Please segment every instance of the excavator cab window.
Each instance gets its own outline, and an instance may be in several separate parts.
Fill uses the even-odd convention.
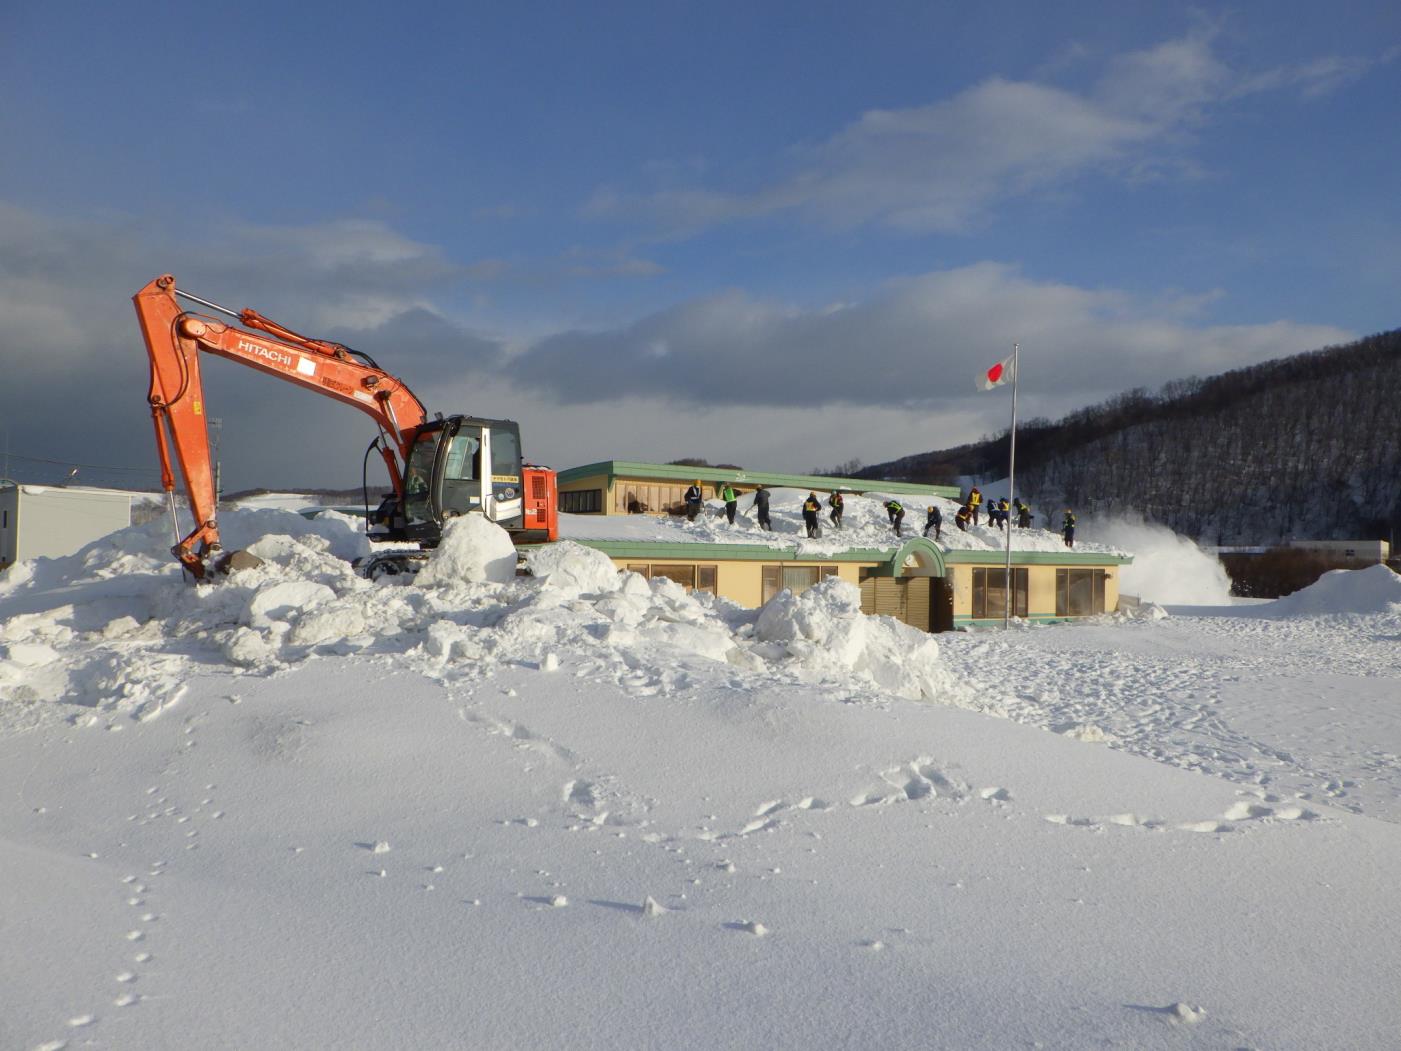
[[[442,431],[435,429],[419,435],[412,449],[405,476],[405,517],[409,526],[433,523],[433,514],[430,501],[434,463]]]
[[[440,502],[440,510],[444,517],[481,509],[481,461],[482,441],[480,427],[464,426],[449,439],[445,453]]]
[[[504,426],[493,426],[491,437],[492,479],[495,496],[501,500],[508,500],[519,496],[521,492],[519,436],[516,431]]]

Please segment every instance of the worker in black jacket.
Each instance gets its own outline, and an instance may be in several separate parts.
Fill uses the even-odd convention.
[[[942,521],[942,515],[940,509],[934,505],[927,506],[926,524],[923,531],[923,536],[928,537],[931,529],[934,530],[934,538],[937,542],[940,538]]]
[[[686,491],[684,498],[687,517],[689,521],[694,521],[701,509],[703,497],[700,479],[695,481]]]
[[[820,536],[820,528],[818,520],[821,504],[815,492],[810,492],[809,496],[802,505],[802,511],[807,530],[807,537],[816,538]]]
[[[758,526],[765,531],[772,531],[769,514],[770,502],[770,494],[764,486],[760,485],[754,492],[750,510],[756,511]]]
[[[835,528],[839,530],[842,528],[842,518],[844,507],[844,499],[841,491],[833,491],[828,498],[828,504],[831,510],[829,516]]]

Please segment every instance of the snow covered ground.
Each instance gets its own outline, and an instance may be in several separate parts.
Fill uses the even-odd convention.
[[[1401,861],[1401,579],[1383,568],[1328,575],[1310,590],[1272,604],[1156,607],[1078,625],[926,636],[888,619],[866,618],[839,580],[753,612],[614,570],[595,552],[565,544],[539,554],[533,579],[504,573],[498,537],[465,519],[448,539],[435,577],[409,584],[364,582],[344,562],[364,549],[350,519],[254,509],[223,516],[228,546],[251,546],[267,563],[209,588],[182,584],[160,523],[125,531],[70,558],[21,565],[0,578],[0,1048],[568,1047],[573,1048],[1396,1048],[1401,1025],[1401,921],[1394,906]]]

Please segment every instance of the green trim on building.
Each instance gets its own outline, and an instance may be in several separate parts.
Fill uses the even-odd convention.
[[[927,575],[946,577],[950,565],[961,564],[997,567],[1005,565],[1003,553],[994,551],[946,550],[924,536],[914,536],[907,539],[897,548],[852,548],[830,554],[800,553],[798,545],[786,546],[566,538],[617,559],[670,560],[688,562],[713,561],[819,562],[873,563],[879,566],[877,576],[900,576],[910,558],[931,571]],[[1014,551],[1012,561],[1013,566],[1042,565],[1124,565],[1132,562],[1132,556],[1089,552]]]
[[[734,482],[740,485],[831,490],[838,487],[859,493],[874,491],[898,494],[942,497],[955,500],[961,498],[961,490],[955,486],[923,485],[914,483],[850,478],[671,465],[626,461],[602,461],[557,472],[557,482],[564,485],[573,480],[598,475],[607,475],[610,487],[616,478],[653,479],[684,483],[696,480],[713,483]]]
[[[1104,565],[1126,565],[1132,563],[1134,556],[1104,552],[1064,551],[1020,551],[1012,549],[1012,566],[1043,565],[1070,566],[1083,565],[1099,566]],[[1005,552],[982,551],[958,549],[945,551],[943,555],[945,563],[986,565],[995,567],[1005,565]]]
[[[624,559],[628,558],[693,562],[716,561],[824,562],[887,562],[893,555],[892,550],[870,549],[852,549],[829,555],[800,554],[796,547],[774,547],[758,545],[653,542],[649,541],[623,541],[588,539],[572,539],[575,543],[598,550],[612,558]]]
[[[990,618],[975,618],[970,615],[954,615],[953,622],[955,629],[975,627],[983,627],[1000,629],[1004,627],[1004,621],[1002,617]],[[1087,617],[1072,617],[1053,614],[1039,614],[1026,617],[1013,618],[1023,623],[1043,624],[1068,623],[1087,620]]]

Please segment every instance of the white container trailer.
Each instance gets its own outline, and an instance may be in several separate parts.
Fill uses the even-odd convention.
[[[124,491],[78,487],[50,486],[22,484],[0,481],[0,570],[18,561],[40,557],[58,557],[72,554],[90,542],[131,524],[132,494]]]

